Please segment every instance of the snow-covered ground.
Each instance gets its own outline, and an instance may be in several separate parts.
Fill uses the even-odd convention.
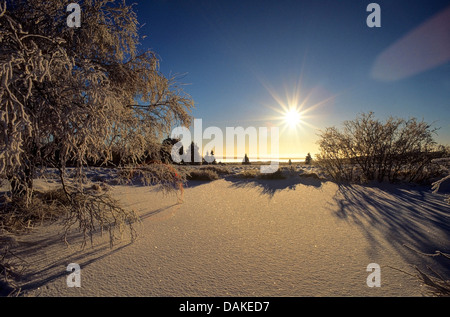
[[[94,245],[80,250],[80,237],[75,231],[69,240],[69,248],[61,239],[61,228],[57,223],[38,227],[30,234],[17,237],[13,252],[28,263],[21,284],[22,294],[28,296],[421,296],[427,294],[419,280],[399,270],[415,274],[414,265],[427,272],[427,264],[448,277],[450,273],[448,263],[413,252],[410,248],[429,253],[439,250],[450,253],[450,210],[442,194],[433,194],[429,187],[398,185],[338,185],[329,181],[299,176],[300,167],[294,166],[295,172],[280,180],[244,179],[230,175],[212,182],[191,181],[184,190],[184,203],[178,204],[176,194],[165,194],[153,187],[122,185],[111,185],[112,195],[126,207],[134,209],[143,221],[137,226],[138,240],[131,244],[125,235],[122,242],[110,248],[108,236],[96,237]],[[69,288],[66,283],[68,273],[66,269],[69,263],[78,263],[81,268],[81,287]],[[381,287],[369,287],[366,282],[369,273],[366,269],[371,262],[381,266]],[[44,189],[53,183],[39,181],[37,186]],[[245,167],[235,166],[233,172],[240,172]]]

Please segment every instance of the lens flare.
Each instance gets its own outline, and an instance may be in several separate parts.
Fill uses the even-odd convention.
[[[297,125],[301,123],[301,113],[294,108],[292,108],[284,114],[284,121],[292,128],[296,127]]]

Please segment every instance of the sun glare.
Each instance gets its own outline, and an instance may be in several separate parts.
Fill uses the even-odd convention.
[[[295,109],[291,109],[284,114],[284,119],[287,124],[291,127],[296,127],[301,121],[301,114]]]
[[[272,122],[280,128],[280,136],[289,137],[298,137],[310,133],[311,130],[315,130],[318,128],[310,121],[317,120],[318,114],[314,114],[315,110],[333,100],[338,95],[334,95],[324,98],[324,93],[329,94],[319,86],[313,88],[308,92],[302,92],[301,85],[303,77],[301,73],[298,79],[277,89],[263,76],[258,77],[259,80],[273,99],[269,104],[265,104],[266,107],[274,111],[274,115],[269,115],[259,120],[267,122]],[[284,87],[285,96],[279,94]]]

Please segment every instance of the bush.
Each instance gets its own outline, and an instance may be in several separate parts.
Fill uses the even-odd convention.
[[[272,179],[270,180],[277,179],[286,179],[286,177],[283,173],[280,168],[278,170],[272,173],[263,173],[259,174],[259,178],[262,179]]]
[[[286,177],[280,169],[272,173],[260,173],[259,169],[256,169],[252,170],[245,170],[237,174],[236,177],[241,178],[252,179],[250,178],[267,179],[286,179]]]
[[[235,177],[247,179],[251,178],[255,178],[258,177],[259,173],[259,171],[257,170],[245,170],[241,172],[235,175],[237,176]]]
[[[409,120],[390,118],[385,122],[376,119],[371,111],[369,114],[363,114],[352,121],[344,122],[343,129],[339,130],[334,127],[330,127],[321,132],[318,143],[320,152],[316,161],[320,167],[334,179],[352,181],[358,179],[373,180],[394,182],[399,180],[411,182],[424,182],[438,175],[438,166],[432,163],[433,159],[442,156],[442,152],[438,148],[433,140],[433,133],[437,130],[432,128],[430,124],[413,118]]]
[[[124,183],[137,183],[145,185],[160,185],[163,189],[163,190],[168,192],[174,189],[178,189],[179,184],[184,184],[186,181],[187,174],[186,170],[180,167],[175,168],[174,165],[157,162],[146,166],[136,167],[129,167],[120,169],[118,173],[119,180]]]
[[[212,170],[201,169],[197,170],[190,171],[187,177],[188,180],[196,180],[207,181],[211,181],[219,179],[219,178],[218,174],[214,171]]]
[[[200,167],[202,168],[199,170],[206,171],[212,171],[220,175],[224,175],[231,174],[231,172],[227,167],[215,166],[208,166],[204,167]]]
[[[309,178],[320,179],[318,180],[322,179],[317,173],[311,172],[306,172],[302,173],[298,176],[303,177]]]

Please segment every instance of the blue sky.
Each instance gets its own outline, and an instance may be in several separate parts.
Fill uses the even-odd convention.
[[[450,6],[448,1],[402,0],[376,1],[381,7],[381,28],[368,28],[366,6],[373,1],[351,0],[268,1],[226,0],[153,0],[137,2],[136,10],[142,27],[141,35],[148,35],[143,42],[143,49],[151,48],[160,56],[162,73],[185,73],[182,82],[189,84],[184,88],[195,100],[194,118],[202,118],[204,127],[217,126],[225,130],[226,126],[260,127],[274,125],[282,127],[284,122],[280,118],[281,104],[293,104],[295,100],[305,113],[296,129],[284,129],[280,136],[280,156],[303,156],[308,152],[317,153],[317,130],[330,126],[338,126],[345,120],[354,119],[358,113],[372,111],[381,119],[391,115],[405,118],[414,117],[430,122],[441,128],[436,139],[439,143],[450,144],[450,62],[445,57],[449,55],[450,32],[429,32],[437,35],[436,41],[441,43],[433,49],[445,52],[443,61],[415,73],[392,80],[392,73],[414,71],[414,65],[403,64],[408,54],[416,58],[433,59],[438,57],[428,54],[429,46],[437,44],[415,36],[410,42],[400,42],[409,34]],[[396,43],[404,46],[390,55],[391,65],[380,67],[376,62]],[[449,31],[450,19],[442,20],[432,27]]]

